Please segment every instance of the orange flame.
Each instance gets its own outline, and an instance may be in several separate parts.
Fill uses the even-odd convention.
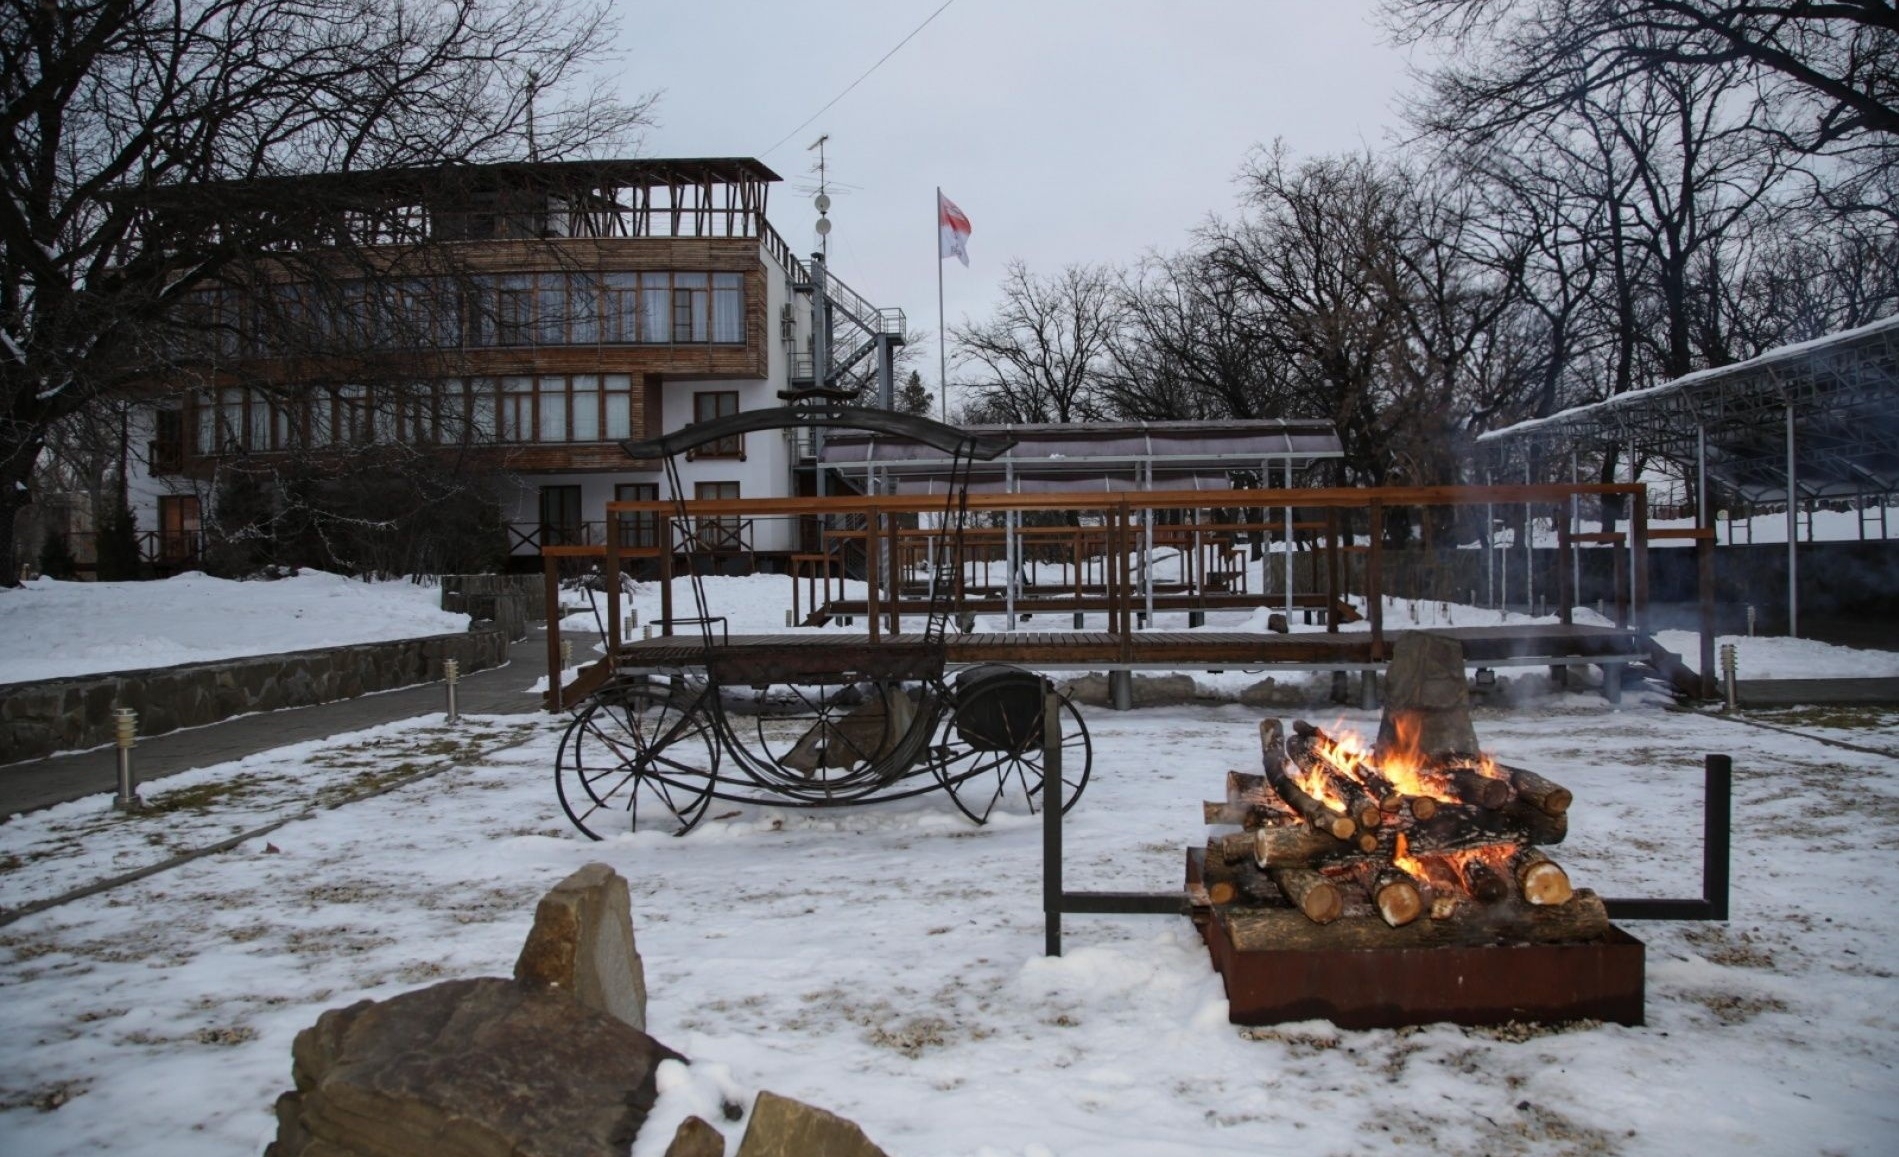
[[[1402,831],[1396,835],[1391,860],[1393,866],[1409,874],[1415,879],[1428,881],[1429,876],[1424,863],[1410,854],[1406,835]]]
[[[1428,796],[1444,803],[1458,802],[1447,778],[1429,768],[1418,748],[1419,728],[1417,721],[1401,714],[1394,720],[1397,736],[1395,744],[1375,760],[1370,744],[1354,731],[1343,729],[1322,739],[1315,737],[1311,750],[1332,768],[1377,796],[1382,793],[1371,788],[1371,775],[1382,778],[1400,793],[1413,796]]]

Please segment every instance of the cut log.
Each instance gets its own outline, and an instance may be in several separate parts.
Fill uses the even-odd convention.
[[[1211,863],[1223,864],[1251,860],[1255,845],[1255,833],[1242,831],[1231,833],[1211,834],[1207,843],[1206,858]],[[1296,830],[1310,831],[1302,825]]]
[[[1429,912],[1431,920],[1446,920],[1455,917],[1459,903],[1458,897],[1450,895],[1434,894],[1431,899]]]
[[[1512,865],[1522,898],[1531,905],[1547,906],[1566,902],[1574,892],[1565,871],[1545,854],[1534,847],[1525,847],[1516,854]]]
[[[1348,853],[1359,845],[1339,840],[1327,834],[1315,831],[1307,825],[1300,824],[1296,826],[1261,828],[1251,833],[1254,841],[1252,855],[1256,864],[1263,868],[1308,866],[1318,861]]]
[[[1419,796],[1415,795],[1403,797],[1414,820],[1424,821],[1432,819],[1436,814],[1439,808],[1439,803],[1435,798],[1428,796]]]
[[[1505,807],[1510,802],[1511,785],[1504,780],[1485,775],[1472,767],[1447,768],[1446,774],[1456,794],[1463,802],[1479,807],[1493,810]]]
[[[1301,911],[1307,919],[1316,924],[1326,924],[1337,919],[1343,908],[1343,899],[1337,886],[1316,871],[1305,868],[1273,868],[1268,870],[1268,875],[1293,906]]]
[[[1357,824],[1353,819],[1327,807],[1298,786],[1287,772],[1285,758],[1272,742],[1278,738],[1278,724],[1273,719],[1261,722],[1262,764],[1266,779],[1280,799],[1314,828],[1342,840],[1348,839],[1357,832]]]
[[[1400,927],[1417,919],[1425,908],[1419,887],[1410,875],[1391,865],[1361,862],[1353,865],[1353,877],[1369,898],[1379,917],[1390,927]]]
[[[1232,803],[1253,803],[1267,799],[1267,786],[1264,777],[1234,770],[1227,772],[1226,787],[1226,800]]]
[[[1567,814],[1552,815],[1535,805],[1519,798],[1513,801],[1506,807],[1478,818],[1479,825],[1498,833],[1496,839],[1528,844],[1554,845],[1563,842],[1567,833]]]
[[[1466,889],[1472,898],[1486,905],[1496,904],[1507,898],[1511,892],[1505,880],[1481,858],[1472,856],[1464,859],[1461,865],[1461,873]]]
[[[1250,830],[1277,823],[1298,820],[1292,813],[1264,803],[1237,803],[1229,801],[1203,801],[1203,822],[1210,825],[1234,825]]]
[[[1532,771],[1513,767],[1505,769],[1510,776],[1518,798],[1527,801],[1545,814],[1554,817],[1563,816],[1573,803],[1573,795],[1570,790]]]
[[[1361,786],[1343,774],[1328,768],[1323,771],[1335,794],[1345,801],[1345,812],[1362,829],[1375,829],[1384,821],[1380,803]]]
[[[1320,928],[1296,912],[1277,908],[1231,910],[1224,920],[1233,945],[1238,951],[1309,951],[1492,945],[1522,942],[1545,944],[1599,941],[1611,928],[1601,899],[1588,889],[1578,889],[1567,904],[1544,906],[1511,906],[1497,911],[1484,920],[1420,920],[1396,929],[1371,916],[1342,919]]]
[[[1279,906],[1284,903],[1280,891],[1267,875],[1248,860],[1221,865],[1203,864],[1203,877],[1211,904],[1226,905],[1244,901],[1251,904]]]

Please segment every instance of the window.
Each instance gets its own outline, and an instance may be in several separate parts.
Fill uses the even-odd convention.
[[[640,339],[638,275],[631,273],[609,273],[602,288],[602,314],[604,325],[604,340],[610,343],[637,343]]]
[[[502,380],[502,393],[497,439],[502,442],[530,442],[534,440],[534,379],[526,377],[507,377]]]
[[[658,546],[658,517],[655,511],[620,514],[619,519],[619,533],[620,546],[628,548],[653,548]],[[657,483],[626,483],[615,485],[615,501],[657,501],[660,497]]]
[[[184,413],[180,410],[160,410],[155,413],[154,437],[148,447],[148,468],[152,476],[182,471],[185,442],[184,427]]]
[[[641,342],[663,344],[671,340],[669,291],[670,275],[663,272],[649,272],[641,275],[641,327],[640,338]]]
[[[623,440],[631,437],[631,375],[615,374],[606,376],[604,399],[605,439],[613,441]]]
[[[599,314],[601,297],[600,284],[590,275],[574,275],[567,278],[567,306],[568,340],[570,344],[594,344],[600,340]]]
[[[497,290],[496,311],[496,344],[507,346],[527,345],[530,341],[534,309],[533,277],[525,275],[502,277]]]
[[[695,523],[695,536],[701,549],[716,551],[736,551],[742,549],[741,519],[731,515],[700,516]],[[695,487],[695,497],[700,500],[734,500],[740,498],[740,482],[698,482]]]
[[[537,319],[535,329],[536,343],[543,345],[561,345],[567,342],[568,301],[564,279],[558,275],[543,274],[539,278],[537,293]]]
[[[744,343],[743,276],[736,273],[717,273],[712,275],[712,341],[716,343]]]
[[[701,391],[694,394],[694,424],[739,414],[739,395],[737,391]],[[690,453],[690,458],[744,458],[743,435],[733,435],[700,447]]]
[[[585,528],[581,518],[581,487],[577,485],[558,485],[540,487],[540,546],[578,545],[585,543]]]
[[[703,343],[709,339],[709,308],[708,275],[704,273],[681,273],[673,274],[672,307],[672,340],[676,343]]]
[[[468,384],[467,440],[472,443],[490,443],[498,440],[498,414],[495,379],[477,378]]]
[[[595,375],[575,375],[571,380],[572,411],[571,438],[577,442],[600,442],[600,406],[599,377]]]
[[[557,442],[566,441],[568,437],[568,405],[567,380],[563,377],[542,377],[539,381],[539,423],[538,432],[531,440],[542,442]]]
[[[158,500],[159,534],[159,562],[176,564],[194,560],[199,553],[201,533],[201,514],[199,497],[190,495],[180,496],[161,496]]]
[[[372,405],[366,387],[353,385],[339,388],[337,392],[337,413],[336,440],[340,443],[365,446],[374,440],[375,428]]]

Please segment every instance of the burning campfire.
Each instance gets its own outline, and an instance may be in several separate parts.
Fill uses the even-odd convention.
[[[1348,926],[1365,920],[1396,930],[1421,922],[1438,927],[1403,938],[1404,943],[1570,942],[1598,937],[1610,928],[1602,902],[1592,891],[1573,889],[1566,871],[1542,849],[1565,839],[1572,792],[1532,770],[1503,765],[1480,751],[1469,719],[1460,648],[1425,639],[1394,660],[1391,697],[1376,741],[1295,721],[1288,736],[1278,719],[1260,723],[1262,775],[1229,772],[1225,800],[1205,804],[1205,821],[1241,827],[1210,838],[1199,874],[1205,904],[1278,910],[1308,926],[1286,925],[1280,938],[1334,944],[1363,938]],[[1311,930],[1340,921],[1346,924],[1328,940]]]
[[[1479,753],[1427,756],[1416,748],[1414,728],[1398,728],[1407,741],[1379,754],[1353,733],[1332,734],[1300,720],[1288,738],[1276,719],[1260,724],[1263,775],[1229,772],[1226,801],[1205,805],[1208,823],[1240,825],[1242,830],[1209,840],[1202,880],[1210,904],[1290,905],[1313,924],[1324,925],[1349,915],[1374,916],[1394,929],[1419,920],[1450,921],[1482,915],[1487,925],[1513,925],[1542,939],[1585,935],[1608,926],[1598,897],[1572,889],[1566,872],[1538,846],[1558,843],[1566,836],[1570,791],[1531,770],[1505,766]]]

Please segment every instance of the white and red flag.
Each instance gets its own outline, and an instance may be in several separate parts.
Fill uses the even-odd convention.
[[[969,261],[966,245],[972,228],[966,215],[952,202],[941,193],[939,188],[938,192],[939,230],[939,260],[955,255],[967,268]]]

